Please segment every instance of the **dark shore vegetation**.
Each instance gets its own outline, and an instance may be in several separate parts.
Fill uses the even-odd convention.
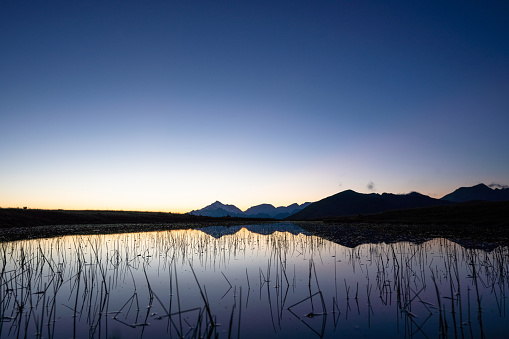
[[[494,226],[509,227],[509,201],[496,202],[480,201],[472,201],[470,202],[460,203],[442,206],[397,210],[374,214],[355,215],[330,218],[316,219],[327,222],[355,223],[396,224],[433,225],[463,225],[486,226]]]

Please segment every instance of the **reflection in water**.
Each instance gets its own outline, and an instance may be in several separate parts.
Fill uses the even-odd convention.
[[[345,336],[410,337],[434,337],[439,336],[497,337],[505,334],[508,260],[508,247],[500,247],[490,252],[464,248],[442,238],[423,243],[367,244],[348,248],[309,234],[294,224],[277,224],[124,234],[77,236],[0,243],[0,337],[149,337],[170,336],[191,338],[204,337],[289,337],[296,338]]]

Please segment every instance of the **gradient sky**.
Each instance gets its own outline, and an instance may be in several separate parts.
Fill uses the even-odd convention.
[[[0,207],[145,210],[183,212],[203,207],[217,200],[243,209],[265,202],[276,206],[315,201],[349,188],[361,192],[407,193],[413,190],[438,198],[460,187],[482,183],[509,185],[509,1],[259,1],[0,1]]]

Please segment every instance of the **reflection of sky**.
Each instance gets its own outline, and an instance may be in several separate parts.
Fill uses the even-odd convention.
[[[460,186],[470,186],[479,182],[507,184],[508,159],[509,58],[507,4],[491,1],[476,5],[436,2],[396,4],[324,2],[320,4],[292,2],[292,6],[258,1],[250,3],[228,4],[193,3],[175,4],[167,2],[107,4],[102,2],[33,4],[26,6],[13,1],[0,4],[2,59],[0,66],[0,206],[23,206],[55,208],[96,208],[185,211],[200,208],[216,200],[237,205],[242,209],[264,202],[280,205],[317,200],[348,188],[367,193],[367,183],[372,180],[377,192],[405,193],[413,190],[439,197]]]
[[[289,337],[308,338],[312,333],[301,320],[319,330],[323,317],[306,318],[305,314],[322,312],[321,298],[299,302],[320,290],[328,313],[324,329],[325,337],[336,337],[338,332],[348,337],[362,336],[407,337],[416,329],[405,316],[405,308],[416,316],[413,323],[431,338],[440,328],[436,293],[430,272],[434,272],[451,334],[454,325],[449,296],[453,293],[455,307],[457,326],[461,315],[463,320],[471,319],[471,327],[474,334],[480,333],[475,283],[472,277],[472,261],[480,273],[478,287],[482,305],[482,323],[487,337],[499,337],[506,329],[504,312],[506,300],[500,297],[506,288],[505,270],[507,258],[507,247],[501,247],[489,252],[464,248],[447,240],[437,239],[420,244],[405,242],[390,244],[364,244],[351,249],[311,235],[292,233],[299,227],[291,224],[273,225],[274,232],[267,236],[267,228],[262,226],[260,235],[255,227],[238,229],[235,234],[225,235],[217,239],[199,230],[182,230],[142,233],[78,236],[20,241],[0,244],[0,257],[0,287],[4,294],[0,305],[7,315],[16,304],[14,290],[7,288],[13,284],[23,291],[32,291],[33,308],[24,310],[38,316],[44,306],[57,314],[55,332],[51,337],[70,337],[73,329],[73,310],[76,304],[79,316],[75,318],[79,334],[94,328],[98,337],[108,337],[115,333],[122,337],[141,336],[142,328],[146,337],[168,335],[168,321],[156,319],[170,308],[172,313],[204,306],[199,290],[190,268],[192,264],[200,285],[207,295],[211,310],[221,325],[216,330],[226,338],[232,310],[234,315],[233,332],[237,333],[237,321],[241,305],[241,337]],[[118,319],[128,324],[141,324],[147,322],[150,326],[133,328],[112,319],[118,310]],[[29,330],[37,320],[36,316],[23,316],[22,324],[27,321]],[[7,318],[0,331],[2,337],[9,331],[10,325]],[[194,325],[198,314],[186,314],[189,326]],[[102,317],[97,316],[103,302],[108,303]],[[150,300],[147,280],[156,295]],[[333,299],[341,313],[332,314]],[[45,295],[35,293],[45,290],[44,286],[49,287]],[[104,295],[104,283],[109,291],[109,296]],[[102,319],[101,326],[97,326],[97,319]],[[30,290],[25,286],[30,281]],[[21,326],[21,337],[25,327]]]

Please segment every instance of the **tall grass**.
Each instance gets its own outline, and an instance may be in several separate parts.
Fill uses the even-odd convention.
[[[404,336],[421,335],[425,336],[486,337],[505,323],[509,265],[509,249],[501,246],[490,252],[464,248],[443,238],[420,244],[405,242],[390,244],[366,244],[350,249],[315,236],[276,231],[253,233],[239,227],[236,234],[215,238],[198,230],[187,230],[129,234],[77,236],[0,243],[0,337],[23,337],[30,336],[54,338],[65,336],[109,337],[117,333],[123,335],[167,335],[185,338],[224,337],[248,337],[258,332],[276,336],[287,333],[332,336],[337,330],[347,334],[349,323],[361,323],[361,332],[376,333],[375,327]],[[253,328],[252,318],[264,320],[269,328]]]

